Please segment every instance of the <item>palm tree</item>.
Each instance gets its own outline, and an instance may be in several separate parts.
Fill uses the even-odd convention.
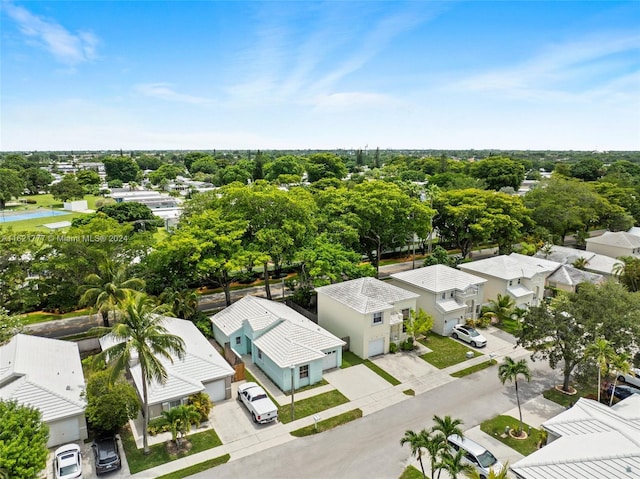
[[[100,274],[90,274],[85,279],[85,284],[80,286],[79,290],[82,295],[80,299],[80,305],[90,305],[100,312],[103,322],[103,327],[109,327],[109,311],[111,311],[114,319],[117,306],[126,296],[129,292],[140,291],[146,286],[144,280],[137,278],[131,278],[127,279],[127,273],[125,264],[119,264],[108,258],[104,258],[98,267]]]
[[[428,453],[430,457],[430,462],[431,478],[437,469],[438,459],[446,452],[448,448],[448,444],[446,439],[443,435],[438,433],[434,434],[432,430],[431,433],[427,431],[427,439],[424,448]]]
[[[496,300],[489,300],[489,305],[485,307],[485,311],[483,316],[496,319],[496,324],[501,324],[503,321],[512,317],[516,309],[515,301],[508,295],[504,295],[498,294]]]
[[[447,415],[442,418],[436,415],[433,416],[434,425],[431,431],[434,433],[440,433],[445,439],[452,435],[456,435],[462,438],[465,436],[461,427],[463,425],[463,421],[459,419],[454,419]]]
[[[594,359],[598,368],[598,392],[597,397],[599,403],[601,398],[601,381],[602,375],[607,373],[608,365],[611,361],[616,353],[609,341],[604,338],[598,338],[592,343],[588,345],[585,351],[585,357]]]
[[[472,466],[464,461],[465,452],[461,449],[454,454],[448,452],[442,455],[441,462],[435,467],[439,470],[438,477],[439,477],[442,470],[446,471],[452,479],[457,479],[459,474],[463,473],[467,474],[476,469]]]
[[[495,472],[493,469],[489,471],[489,475],[485,479],[508,479],[508,475],[509,465],[507,461],[500,470],[501,471]],[[464,474],[470,479],[482,479],[483,477],[478,470],[474,468],[473,470]]]
[[[588,259],[583,257],[578,257],[572,264],[573,267],[580,270],[585,270],[587,266],[589,263]]]
[[[197,410],[194,405],[181,405],[177,407],[179,411],[181,417],[179,430],[182,437],[187,438],[188,436],[188,432],[190,431],[193,424],[198,424],[200,421],[200,414]]]
[[[418,461],[419,461],[423,476],[426,479],[426,476],[422,459],[423,454],[422,449],[426,444],[425,437],[428,437],[428,431],[423,430],[419,433],[415,433],[414,431],[410,430],[406,430],[404,435],[400,441],[400,445],[409,444],[411,451],[411,455],[417,457]]]
[[[630,356],[626,353],[621,353],[619,354],[615,354],[611,360],[611,367],[613,371],[615,371],[613,388],[612,389],[609,402],[609,406],[611,406],[613,401],[616,385],[617,387],[618,378],[620,375],[629,373],[632,367],[631,362]]]
[[[182,417],[182,414],[178,407],[175,407],[170,409],[162,411],[162,415],[168,423],[170,431],[172,435],[172,441],[179,447],[178,433],[179,427],[179,423]]]
[[[141,372],[143,391],[143,414],[144,418],[143,437],[144,453],[149,453],[147,428],[149,416],[148,395],[148,384],[154,381],[164,385],[167,379],[167,372],[160,358],[173,362],[173,354],[182,359],[185,350],[183,340],[179,337],[169,333],[163,325],[164,317],[155,313],[154,303],[146,294],[128,294],[121,304],[122,320],[114,325],[108,336],[116,343],[99,354],[99,358],[112,366],[112,378],[115,379],[131,362],[133,358],[137,358]]]
[[[625,256],[617,258],[622,263],[617,263],[614,267],[613,272],[618,278],[620,282],[628,288],[632,292],[636,292],[640,291],[640,258],[629,256]]]
[[[514,382],[515,386],[516,396],[519,413],[519,425],[518,436],[522,436],[523,427],[522,412],[519,398],[518,381],[518,376],[522,376],[529,382],[531,379],[531,373],[529,368],[525,359],[515,362],[512,358],[507,356],[502,364],[500,364],[498,371],[498,375],[501,382],[504,385],[506,381]]]
[[[160,301],[168,306],[173,315],[182,319],[191,320],[198,311],[199,299],[195,290],[189,289],[175,290],[168,288],[159,297]]]

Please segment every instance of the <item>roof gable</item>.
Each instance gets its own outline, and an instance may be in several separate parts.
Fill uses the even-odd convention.
[[[471,287],[486,283],[487,279],[473,275],[445,265],[438,264],[403,272],[391,274],[391,277],[397,280],[402,281],[420,288],[436,293],[452,290],[457,290],[464,291]]]
[[[318,293],[329,297],[360,313],[364,314],[382,311],[392,309],[394,304],[398,302],[417,298],[419,295],[382,281],[375,278],[366,277],[320,287],[315,289]]]

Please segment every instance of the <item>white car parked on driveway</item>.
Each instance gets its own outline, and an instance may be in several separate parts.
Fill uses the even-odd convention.
[[[248,382],[238,387],[238,400],[242,402],[252,415],[254,422],[264,423],[278,420],[278,410],[276,406],[268,396],[262,387],[253,382]]]
[[[637,388],[640,388],[640,368],[632,368],[629,373],[623,374],[618,375],[618,381],[621,382],[626,383]]]
[[[453,328],[451,335],[454,339],[460,339],[468,343],[472,346],[477,347],[481,347],[486,346],[487,341],[485,337],[480,334],[475,328],[466,325],[460,324],[456,324]]]
[[[53,466],[55,479],[82,479],[82,456],[80,447],[75,444],[67,444],[56,449],[54,456],[54,461]]]

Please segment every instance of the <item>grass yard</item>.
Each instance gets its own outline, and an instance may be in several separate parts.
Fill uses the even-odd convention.
[[[348,402],[350,401],[342,394],[338,391],[334,390],[305,399],[299,401],[295,401],[295,405],[294,409],[295,419],[303,418]],[[287,404],[279,408],[278,413],[280,422],[285,423],[291,422],[291,405]]]
[[[481,356],[482,354],[465,346],[458,342],[448,337],[440,336],[429,332],[426,337],[418,341],[433,351],[419,356],[424,360],[435,367],[442,369],[449,367],[467,360],[466,353],[469,351],[473,352],[474,357]]]
[[[516,337],[519,333],[521,328],[521,324],[517,320],[511,319],[505,319],[499,324],[494,325],[500,329]]]
[[[361,364],[365,361],[350,351],[343,351],[342,356],[342,363],[340,368],[343,369],[357,365]]]
[[[410,396],[415,396],[415,391],[412,389],[408,389],[403,391],[404,394]]]
[[[172,456],[167,451],[164,443],[150,446],[150,453],[146,456],[141,449],[137,448],[133,437],[129,429],[125,429],[121,434],[122,443],[125,451],[130,470],[132,474],[187,456],[222,445],[222,443],[217,434],[213,429],[198,433],[193,433],[189,435],[188,439],[191,443],[192,447],[188,452]]]
[[[493,366],[497,364],[496,360],[491,359],[491,360],[469,367],[451,374],[452,377],[461,378],[487,368]]]
[[[523,430],[528,433],[527,439],[513,439],[508,433],[505,437],[505,427],[518,430],[519,424],[519,420],[510,416],[506,416],[500,415],[481,423],[480,427],[482,431],[498,440],[523,455],[526,456],[538,450],[538,445],[543,436],[539,430],[531,427],[523,422]]]
[[[180,470],[178,471],[160,476],[156,479],[181,479],[195,474],[201,472],[205,471],[222,464],[228,462],[230,458],[230,454],[225,454],[225,455],[199,463]]]
[[[423,479],[423,475],[421,471],[415,467],[411,465],[410,465],[405,468],[405,469],[399,479]]]
[[[315,424],[292,431],[290,434],[296,437],[302,437],[319,433],[329,430],[362,417],[362,410],[358,409],[355,409],[324,420],[318,421],[317,428]]]
[[[306,386],[296,389],[295,389],[294,393],[297,394],[297,393],[309,390],[330,384],[324,379],[321,380],[321,381],[312,385]],[[286,396],[290,396],[291,392],[289,390],[288,392],[284,392]]]
[[[580,397],[593,396],[597,397],[597,386],[583,387],[581,388],[573,386],[576,390],[576,394],[571,395],[560,392],[554,387],[550,388],[542,393],[545,398],[565,407],[569,407],[574,404]]]
[[[87,308],[62,314],[58,314],[38,311],[40,312],[26,313],[23,317],[23,324],[27,325],[37,323],[47,322],[62,319],[74,317],[87,315],[91,313],[91,310]]]

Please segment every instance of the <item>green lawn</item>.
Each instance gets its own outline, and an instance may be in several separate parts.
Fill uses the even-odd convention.
[[[557,403],[565,407],[568,407],[574,404],[580,397],[591,396],[597,396],[597,386],[592,386],[590,387],[581,387],[583,388],[576,387],[576,394],[571,395],[562,393],[554,387],[543,392],[543,396],[547,399]]]
[[[216,447],[222,444],[214,429],[212,429],[199,433],[191,433],[188,438],[192,444],[192,448],[188,452],[173,456],[169,455],[164,444],[157,444],[149,447],[151,452],[147,455],[143,454],[143,449],[138,449],[136,445],[130,430],[126,429],[121,434],[121,438],[131,473],[133,474],[171,461]]]
[[[319,433],[332,429],[338,426],[352,421],[362,417],[362,410],[358,409],[355,409],[324,420],[318,421],[317,428],[315,424],[292,431],[290,434],[297,437],[302,437]]]
[[[58,314],[43,312],[38,312],[28,313],[23,316],[23,324],[27,325],[30,324],[39,323],[74,317],[87,315],[91,313],[90,309],[86,308],[84,309],[78,310],[62,314]]]
[[[451,375],[452,377],[461,378],[487,368],[493,366],[497,364],[497,360],[489,360],[453,373]]]
[[[517,337],[521,329],[521,325],[518,320],[510,319],[505,319],[499,324],[495,324],[496,327]]]
[[[537,429],[531,427],[523,422],[523,430],[528,433],[527,439],[514,439],[509,434],[505,435],[505,427],[518,430],[519,424],[519,420],[510,416],[504,416],[500,415],[481,423],[480,427],[482,431],[498,440],[525,456],[535,452],[538,448],[538,444],[542,437],[541,432]]]
[[[295,389],[294,393],[297,394],[297,393],[320,387],[329,384],[324,378],[320,381],[312,385],[302,387],[298,389]],[[287,391],[288,392],[284,392],[286,396],[290,396],[291,392]]]
[[[348,402],[349,401],[343,394],[336,390],[334,390],[298,401],[295,401],[295,405],[294,409],[295,419],[303,418]],[[279,408],[278,412],[279,416],[279,420],[283,423],[291,422],[291,405],[287,404]]]
[[[425,338],[418,341],[433,351],[419,356],[424,360],[436,367],[442,369],[462,362],[467,360],[466,355],[467,351],[472,351],[475,358],[483,354],[471,349],[448,337],[440,336],[429,332]]]
[[[403,391],[404,394],[410,396],[415,396],[415,391],[412,389],[408,389]]]
[[[196,473],[205,471],[222,464],[228,462],[230,458],[230,454],[225,454],[225,455],[199,463],[180,470],[178,471],[160,476],[156,479],[180,479],[196,474]]]
[[[410,465],[405,468],[405,469],[399,479],[423,479],[423,475],[421,471],[415,467],[411,465]]]
[[[350,351],[343,351],[342,356],[342,363],[340,367],[343,369],[346,368],[361,364],[365,361]]]

